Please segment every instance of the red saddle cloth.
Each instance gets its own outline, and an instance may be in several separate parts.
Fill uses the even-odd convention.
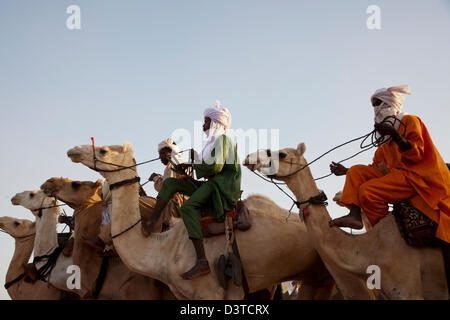
[[[232,217],[233,219],[233,227],[243,231],[248,230],[251,226],[251,219],[249,215],[249,212],[245,205],[243,201],[238,201],[236,207],[231,211],[225,213],[225,216]],[[217,235],[225,234],[225,227],[224,222],[217,222],[211,215],[207,208],[202,208],[202,217],[200,221],[204,237],[209,237]]]

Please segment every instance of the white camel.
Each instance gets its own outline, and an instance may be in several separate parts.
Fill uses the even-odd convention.
[[[55,198],[46,196],[40,189],[35,191],[26,191],[16,194],[11,200],[13,205],[20,205],[31,211],[36,218],[36,238],[34,242],[34,258],[38,257],[50,255],[57,249],[58,245],[57,233],[56,229],[59,210],[57,206],[57,201]],[[72,281],[72,272],[75,272],[74,269],[69,269],[70,266],[74,265],[72,256],[65,256],[61,253],[57,258],[56,263],[49,274],[47,280],[51,285],[58,289],[78,294],[80,297],[87,293],[85,288],[81,287],[78,290],[76,286],[68,286],[68,280]],[[35,263],[36,270],[40,268],[48,261],[47,257]]]
[[[244,299],[243,289],[234,285],[231,281],[228,290],[224,290],[219,284],[214,270],[209,274],[193,280],[184,280],[179,276],[195,263],[195,253],[183,223],[176,223],[172,229],[163,233],[152,233],[150,237],[144,238],[141,233],[140,225],[135,223],[140,219],[139,206],[138,183],[132,183],[137,174],[135,168],[111,172],[107,172],[119,167],[103,163],[108,162],[123,166],[131,166],[134,162],[133,152],[130,144],[96,147],[96,157],[103,162],[97,162],[96,167],[111,185],[117,182],[128,180],[130,182],[112,190],[112,234],[121,236],[114,237],[114,246],[125,264],[134,271],[165,282],[179,299]],[[244,200],[245,204],[249,210],[253,221],[252,227],[244,232],[236,232],[237,241],[250,292],[255,292],[272,286],[283,281],[295,279],[303,280],[305,289],[310,288],[309,298],[329,298],[334,286],[334,283],[315,250],[311,247],[311,240],[303,223],[292,217],[286,219],[288,213],[263,196],[254,195]],[[213,263],[224,253],[226,240],[224,235],[203,239],[208,260]],[[84,145],[69,150],[67,154],[76,163],[82,163],[90,168],[94,168],[92,146]]]

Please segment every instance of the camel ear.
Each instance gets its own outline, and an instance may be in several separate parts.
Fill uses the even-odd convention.
[[[131,149],[131,144],[130,142],[126,142],[125,144],[124,142],[123,148],[123,152],[125,153],[130,151]]]
[[[306,145],[303,143],[299,143],[301,144],[298,144],[297,148],[297,152],[299,155],[303,155],[306,150]]]

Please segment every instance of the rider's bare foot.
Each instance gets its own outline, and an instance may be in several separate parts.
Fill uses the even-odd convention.
[[[205,259],[198,259],[194,267],[192,268],[188,271],[182,274],[181,277],[186,280],[191,280],[203,275],[205,275],[211,272],[208,261]]]
[[[334,226],[341,227],[347,227],[352,229],[356,229],[358,230],[363,228],[363,223],[360,217],[349,214],[348,215],[338,218],[335,219],[330,221],[329,224],[330,227]]]

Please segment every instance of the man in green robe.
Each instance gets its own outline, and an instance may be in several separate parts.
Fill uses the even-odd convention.
[[[188,271],[180,275],[187,280],[193,279],[210,272],[209,264],[204,251],[202,230],[200,225],[201,211],[203,207],[208,206],[214,219],[218,221],[222,221],[226,212],[232,211],[240,197],[241,170],[236,148],[231,139],[225,134],[231,123],[231,115],[227,108],[220,108],[218,102],[214,108],[207,108],[204,113],[203,131],[207,133],[207,141],[202,151],[201,163],[195,163],[193,167],[198,178],[205,178],[205,182],[195,181],[189,178],[168,178],[164,181],[161,189],[157,197],[157,201],[151,218],[143,224],[144,235],[150,234],[153,226],[156,222],[165,206],[176,192],[191,196],[180,208],[185,227],[196,251],[197,259],[196,264]],[[184,170],[190,165],[184,163],[177,166],[177,170]]]

